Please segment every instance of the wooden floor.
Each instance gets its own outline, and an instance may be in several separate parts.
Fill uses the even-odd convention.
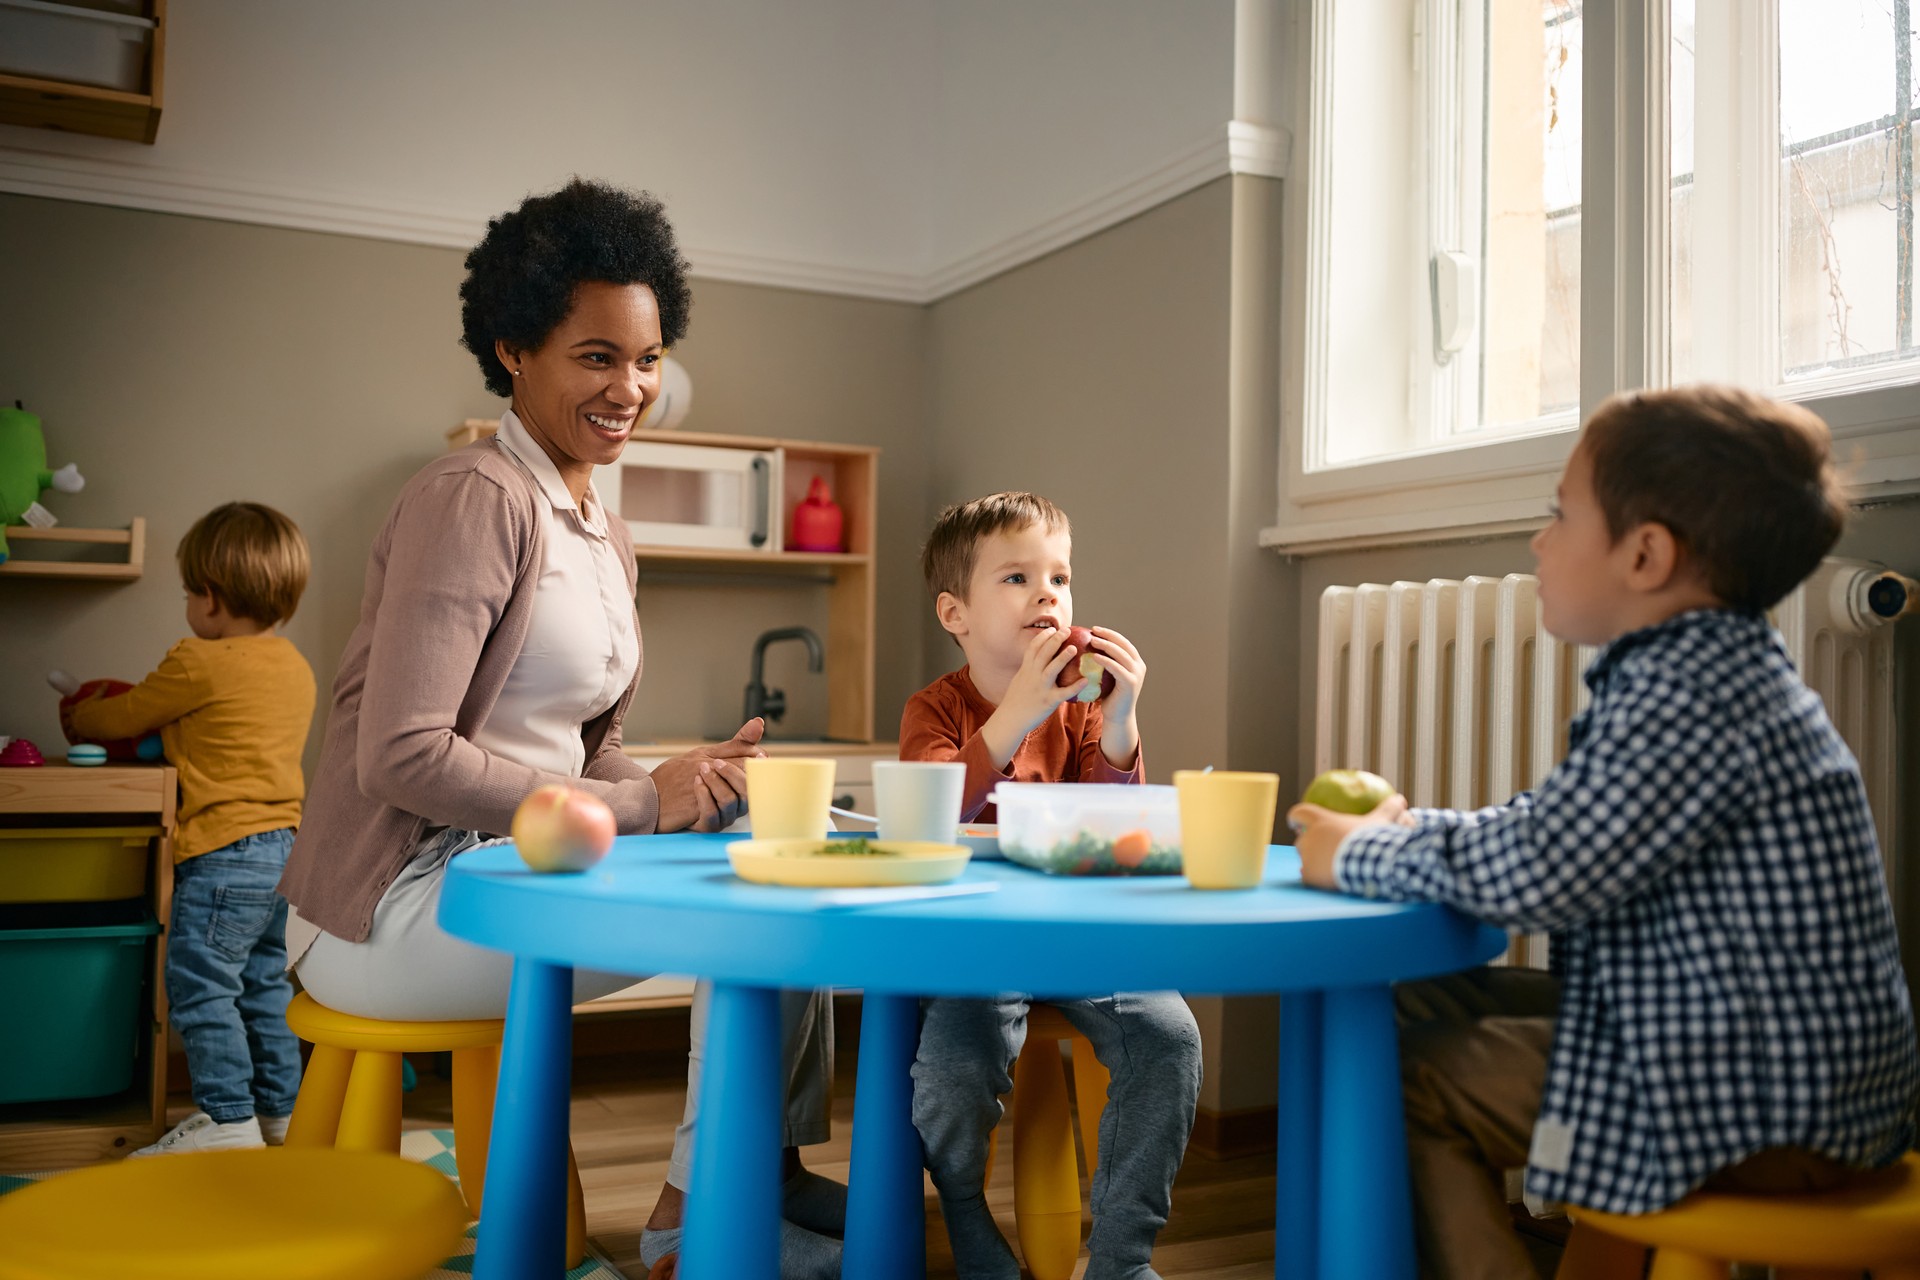
[[[639,1260],[639,1233],[663,1182],[684,1091],[684,1042],[677,1049],[576,1059],[572,1097],[572,1138],[584,1185],[589,1236],[610,1261],[632,1280],[645,1280]],[[1168,1280],[1273,1280],[1274,1159],[1270,1153],[1217,1161],[1190,1151],[1177,1180],[1169,1223],[1159,1238],[1152,1264]],[[847,1179],[857,1035],[841,1030],[833,1112],[833,1141],[803,1150],[806,1165],[841,1182]],[[450,1088],[447,1080],[429,1070],[404,1102],[407,1127],[451,1127]],[[926,1185],[928,1280],[949,1280],[956,1276],[931,1184]],[[1009,1242],[1015,1240],[1010,1179],[1000,1177],[989,1190],[989,1202]],[[1558,1252],[1557,1246],[1529,1239],[1540,1276],[1551,1276]],[[192,1110],[186,1099],[175,1099],[173,1121]],[[1002,1146],[998,1164],[1004,1169],[1008,1146]],[[1009,1124],[1000,1139],[1010,1143]]]
[[[586,1058],[576,1064],[571,1129],[585,1192],[589,1235],[602,1252],[628,1277],[644,1280],[638,1254],[639,1232],[664,1179],[684,1089],[684,1058],[676,1075],[669,1061],[652,1056]],[[1190,1154],[1177,1182],[1171,1220],[1161,1236],[1153,1264],[1169,1280],[1273,1280],[1273,1157],[1268,1154],[1218,1162]],[[807,1167],[843,1182],[847,1178],[853,1090],[853,1056],[842,1049],[836,1080],[833,1141],[802,1150]],[[405,1103],[407,1127],[448,1127],[451,1123],[449,1082],[427,1073]],[[929,1280],[956,1276],[930,1183],[927,1187]],[[1008,1240],[1015,1240],[1010,1180],[997,1178],[988,1198]]]

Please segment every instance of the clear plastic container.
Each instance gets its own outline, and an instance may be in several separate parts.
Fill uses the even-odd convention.
[[[1052,874],[1079,875],[1173,874],[1181,870],[1179,810],[1175,787],[1160,785],[1000,783],[991,796],[997,808],[999,845],[1007,860]]]

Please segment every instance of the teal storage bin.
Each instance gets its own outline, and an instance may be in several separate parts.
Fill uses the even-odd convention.
[[[150,940],[161,930],[142,902],[79,911],[45,907],[30,913],[17,906],[0,913],[0,1028],[4,1028],[5,1047],[0,1049],[0,1104],[106,1096],[129,1088],[150,1017],[142,1001],[144,981],[150,969]]]

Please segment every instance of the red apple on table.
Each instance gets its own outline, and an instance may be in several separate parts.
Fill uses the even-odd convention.
[[[563,784],[546,784],[532,791],[516,809],[510,834],[521,858],[537,872],[581,872],[603,859],[616,835],[615,819],[609,807],[595,795]]]
[[[1061,669],[1056,682],[1058,687],[1066,687],[1085,677],[1089,684],[1075,697],[1077,701],[1092,702],[1104,697],[1115,688],[1115,679],[1102,661],[1091,649],[1092,633],[1088,628],[1076,625],[1068,628],[1065,644],[1073,646],[1079,656]]]

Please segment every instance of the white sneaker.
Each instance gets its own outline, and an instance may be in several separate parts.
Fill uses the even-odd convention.
[[[261,1135],[267,1146],[279,1146],[284,1145],[291,1116],[272,1116],[256,1114],[256,1119],[259,1126]]]
[[[256,1118],[250,1117],[244,1121],[225,1124],[216,1123],[205,1112],[195,1112],[155,1143],[130,1153],[128,1159],[195,1151],[259,1148],[264,1145],[260,1126]]]

